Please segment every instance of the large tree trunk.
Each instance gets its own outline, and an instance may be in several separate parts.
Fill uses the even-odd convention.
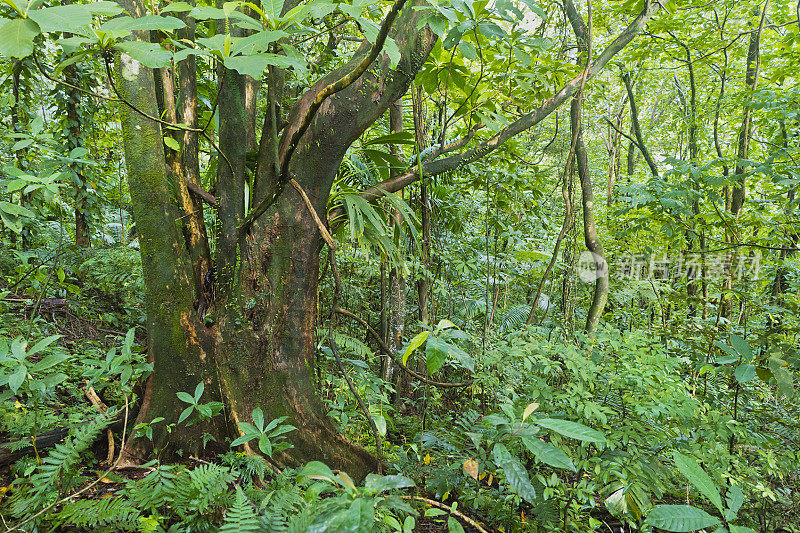
[[[213,311],[204,324],[199,312],[200,289],[196,281],[197,258],[184,234],[191,205],[185,196],[185,181],[196,177],[192,139],[184,139],[183,173],[168,172],[160,125],[126,107],[121,107],[128,178],[140,241],[145,276],[150,352],[154,367],[138,421],[146,422],[162,416],[166,421],[154,426],[154,445],[164,453],[178,449],[191,453],[201,452],[203,432],[212,435],[221,446],[227,438],[238,436],[236,423],[251,420],[253,409],[260,407],[268,419],[284,416],[298,429],[286,435],[293,447],[275,459],[284,464],[296,464],[316,458],[360,478],[377,467],[377,461],[367,451],[347,441],[334,426],[314,386],[314,367],[319,260],[322,243],[319,231],[298,191],[286,186],[278,201],[246,231],[242,231],[246,143],[240,142],[240,134],[247,131],[247,92],[245,79],[229,69],[223,78],[219,101],[220,113],[218,180],[219,223],[216,229],[216,272]],[[347,148],[407,90],[412,78],[404,73],[418,71],[434,43],[432,33],[415,29],[422,12],[408,9],[397,19],[397,42],[405,52],[398,68],[391,71],[386,55],[346,89],[328,98],[310,125],[289,164],[287,178],[293,178],[306,193],[316,213],[324,213],[331,186]],[[119,89],[125,99],[149,116],[159,116],[153,72],[125,55],[117,61]],[[178,418],[176,391],[192,392],[201,380],[206,386],[201,402],[223,400],[226,416],[202,423],[165,430]],[[254,203],[280,188],[275,173],[276,120],[271,119],[264,125]],[[320,81],[301,98],[290,115],[280,143],[279,157],[285,157],[290,139],[319,90],[353,68],[368,50],[366,44],[351,62]],[[140,438],[125,449],[128,460],[139,460],[149,448]],[[138,0],[120,0],[124,8],[135,17],[145,14]],[[169,105],[168,89],[161,97],[166,109]],[[276,83],[282,76],[269,76]]]

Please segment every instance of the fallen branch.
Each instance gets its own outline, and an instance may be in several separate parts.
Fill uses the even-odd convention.
[[[477,522],[460,512],[452,508],[452,506],[430,499],[418,496],[401,495],[401,499],[412,500],[422,502],[438,508],[447,511],[453,515],[466,523],[470,526],[476,529],[481,533],[489,533],[489,531],[484,528]]]

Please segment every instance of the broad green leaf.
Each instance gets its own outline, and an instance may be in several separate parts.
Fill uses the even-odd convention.
[[[268,52],[271,46],[270,45],[288,34],[281,30],[265,30],[243,38],[236,42],[231,51],[233,55],[243,54],[244,55],[251,55],[263,52]]]
[[[263,432],[264,430],[264,418],[263,413],[260,407],[256,407],[252,413],[252,418],[253,422],[258,429]]]
[[[431,374],[440,368],[449,356],[458,362],[460,366],[470,371],[474,371],[474,363],[471,357],[459,347],[449,343],[440,337],[429,337],[426,346],[426,363]]]
[[[449,516],[447,521],[448,533],[466,533],[463,527],[453,516]]]
[[[729,489],[726,495],[726,505],[725,518],[729,521],[733,521],[737,515],[744,501],[744,495],[740,487],[736,485],[732,485]]]
[[[12,203],[4,201],[0,201],[0,211],[16,216],[24,216],[30,218],[34,218],[35,214],[28,209],[22,206]]]
[[[178,424],[182,423],[192,412],[193,411],[195,406],[194,405],[190,405],[190,406],[183,410],[179,417],[178,422]]]
[[[409,358],[414,351],[419,347],[429,338],[430,332],[426,330],[414,336],[406,347],[402,358],[402,362],[405,366]]]
[[[577,471],[576,468],[570,459],[561,449],[534,437],[523,436],[521,438],[523,443],[528,450],[541,461],[548,465],[558,468],[568,469],[574,472]]]
[[[711,527],[719,524],[720,520],[702,510],[692,506],[684,505],[656,505],[647,516],[645,523],[664,530],[672,532],[691,532],[699,529]]]
[[[260,438],[258,434],[247,434],[242,436],[241,436],[236,439],[231,443],[231,447],[239,446],[256,438]]]
[[[495,463],[502,468],[509,485],[514,491],[525,500],[532,504],[536,497],[535,489],[530,481],[528,473],[524,466],[518,459],[510,454],[503,444],[496,444],[493,449],[492,452]]]
[[[367,475],[365,482],[365,488],[373,494],[377,494],[389,490],[395,490],[412,487],[416,486],[413,480],[407,477],[400,475],[390,475],[384,476],[371,473]]]
[[[756,370],[754,366],[748,363],[741,363],[736,369],[734,373],[736,380],[741,384],[748,382],[755,378],[756,374]]]
[[[255,79],[260,79],[269,62],[265,55],[252,55],[248,56],[238,56],[226,57],[224,63],[226,68],[235,70],[241,74],[249,76]]]
[[[428,337],[425,350],[426,356],[426,364],[429,374],[432,375],[442,367],[447,357],[447,343],[438,337]]]
[[[46,356],[43,359],[32,366],[32,370],[34,373],[41,372],[50,368],[70,358],[66,353],[57,352]]]
[[[777,382],[779,394],[790,398],[794,396],[795,392],[793,382],[793,377],[791,373],[788,369],[788,363],[782,359],[773,356],[769,358],[768,363],[769,369]]]
[[[8,58],[25,58],[33,52],[34,38],[41,33],[38,25],[32,20],[28,18],[18,18],[7,21],[0,29],[0,54]]]
[[[193,404],[195,403],[194,398],[189,394],[183,391],[180,391],[176,393],[176,395],[180,400],[186,403]]]
[[[747,341],[746,341],[741,337],[735,334],[730,334],[730,341],[731,345],[743,358],[748,359],[752,356],[752,348]]]
[[[531,414],[539,407],[539,403],[535,402],[531,402],[524,410],[522,420],[525,421],[530,414]]]
[[[180,151],[180,146],[178,142],[173,138],[168,136],[164,136],[163,140],[165,145],[171,149],[175,151]]]
[[[28,372],[27,368],[24,364],[20,364],[15,370],[8,378],[8,385],[13,394],[16,394],[18,390],[24,382]]]
[[[547,429],[549,429],[567,437],[586,442],[591,442],[603,444],[607,441],[602,433],[586,426],[575,422],[557,419],[540,419],[535,421],[536,424]]]
[[[11,347],[11,351],[12,355],[16,360],[21,362],[27,355],[26,350],[28,342],[21,337],[16,337],[12,342]]]
[[[258,446],[260,451],[269,457],[271,456],[273,451],[272,447],[272,443],[267,435],[260,435]]]
[[[266,15],[272,14],[272,18],[276,18],[280,16],[283,9],[284,4],[284,0],[262,0],[261,5]]]
[[[199,401],[202,396],[204,392],[204,382],[200,381],[196,387],[195,391],[194,392],[194,398],[195,402]]]
[[[299,473],[298,476],[303,477],[308,477],[312,479],[322,479],[333,483],[335,480],[335,476],[330,468],[325,464],[319,461],[311,461],[305,465]]]
[[[29,356],[39,352],[47,347],[51,344],[56,341],[62,337],[62,335],[53,335],[45,338],[36,343],[31,349],[27,352]]]
[[[722,500],[718,490],[715,484],[711,478],[693,458],[682,454],[673,450],[673,458],[677,468],[690,482],[702,494],[711,501],[720,512],[723,512]]]
[[[143,65],[150,68],[159,68],[167,66],[172,62],[172,53],[164,49],[158,44],[141,41],[123,41],[116,44],[115,47]]]
[[[80,33],[82,28],[90,25],[92,20],[92,16],[91,12],[86,5],[78,4],[56,6],[33,10],[29,12],[29,17],[37,23],[42,32],[63,32]]]

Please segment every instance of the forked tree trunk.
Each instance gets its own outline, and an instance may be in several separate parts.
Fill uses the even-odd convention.
[[[205,251],[198,217],[193,217],[186,184],[196,178],[196,135],[182,135],[182,158],[170,157],[182,172],[168,171],[160,124],[125,106],[120,107],[128,179],[142,257],[150,357],[154,365],[137,422],[165,419],[153,426],[154,443],[138,439],[125,448],[128,460],[139,460],[153,445],[163,452],[199,453],[206,433],[226,448],[226,439],[238,436],[237,423],[251,420],[254,408],[261,408],[268,419],[284,416],[297,428],[286,436],[294,447],[276,458],[284,464],[296,464],[313,459],[325,461],[359,479],[377,466],[376,460],[365,450],[345,440],[334,427],[314,386],[314,366],[319,260],[323,240],[299,192],[286,184],[291,177],[306,194],[313,210],[324,215],[332,184],[348,147],[406,91],[433,47],[435,37],[427,28],[419,30],[422,0],[411,0],[394,23],[394,39],[401,52],[400,63],[393,70],[385,54],[349,86],[325,99],[286,166],[288,173],[279,183],[277,174],[294,135],[321,89],[354,69],[370,49],[366,43],[346,65],[317,82],[296,103],[279,138],[277,105],[283,77],[279,69],[270,69],[270,112],[262,130],[252,205],[262,205],[276,191],[284,190],[276,203],[248,227],[242,225],[244,196],[243,172],[247,144],[238,140],[247,127],[245,81],[231,70],[226,73],[219,100],[218,221],[216,232],[216,284],[213,301],[205,308],[196,278]],[[117,86],[125,100],[150,117],[159,116],[153,72],[124,54],[116,59]],[[206,384],[201,403],[219,399],[225,406],[224,415],[195,425],[176,424],[181,408],[176,392],[193,392],[200,381]],[[605,54],[598,70],[637,33],[657,8],[647,3],[644,10]],[[557,107],[573,91],[569,85],[514,128],[528,129]],[[118,0],[133,17],[145,15],[142,0]],[[502,143],[490,139],[478,150],[485,155]],[[176,109],[182,120],[192,124],[193,111]],[[284,3],[284,12],[298,3],[291,0]],[[178,77],[191,76],[189,64]],[[140,32],[134,38],[148,40]]]
[[[185,200],[185,180],[197,175],[193,168],[169,173],[159,124],[126,107],[121,107],[128,180],[139,234],[145,280],[150,355],[154,366],[138,421],[147,422],[162,416],[165,420],[154,425],[154,446],[166,453],[180,449],[189,454],[202,452],[203,432],[211,435],[220,446],[238,434],[237,423],[251,420],[254,408],[261,408],[267,420],[285,416],[297,429],[287,435],[293,447],[275,459],[286,465],[319,459],[360,479],[378,466],[373,455],[346,440],[332,423],[314,385],[314,365],[319,263],[322,241],[316,225],[298,192],[287,186],[275,206],[266,212],[246,233],[242,231],[246,143],[239,142],[239,134],[247,129],[246,81],[233,71],[227,71],[221,88],[218,193],[218,213],[215,299],[204,323],[198,311],[197,261],[185,236],[189,203]],[[418,71],[434,42],[430,31],[415,31],[420,12],[408,8],[397,22],[399,45],[406,51],[397,70],[391,70],[387,56],[349,87],[328,99],[307,131],[290,162],[289,175],[304,189],[317,213],[324,213],[333,181],[347,148],[406,91],[412,78],[402,73]],[[123,54],[117,61],[119,91],[133,106],[151,116],[159,116],[153,72]],[[176,392],[193,392],[200,380],[206,384],[201,402],[223,400],[226,414],[206,423],[174,425],[181,410]],[[356,65],[367,49],[366,45],[351,63],[317,83],[302,97],[289,117],[280,146],[281,156],[317,91]],[[264,197],[276,189],[271,122],[264,129],[256,195]],[[141,460],[152,445],[140,438],[125,449],[129,461]],[[141,4],[135,0],[120,1],[132,16],[144,15]],[[184,151],[191,140],[182,139]]]

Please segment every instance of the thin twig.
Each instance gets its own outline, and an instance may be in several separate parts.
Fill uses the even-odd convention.
[[[44,508],[35,514],[29,517],[18,524],[8,528],[2,533],[8,533],[12,531],[25,531],[21,528],[51,509],[68,501],[82,494],[95,486],[110,473],[118,467],[122,457],[121,452],[116,461],[102,474],[91,483],[82,489],[73,494],[57,500]],[[127,395],[125,397],[125,404],[123,430],[121,448],[124,448],[128,419],[129,403]]]
[[[375,440],[376,448],[376,454],[378,457],[378,473],[382,474],[385,460],[382,448],[382,443],[377,426],[369,410],[355,387],[340,358],[333,336],[334,316],[336,314],[332,313],[329,321],[328,338],[330,347],[339,368],[351,392],[356,399],[361,410],[368,422]],[[329,256],[331,268],[335,282],[335,288],[333,300],[333,308],[336,308],[342,290],[342,286],[335,255],[335,248],[329,248]]]

